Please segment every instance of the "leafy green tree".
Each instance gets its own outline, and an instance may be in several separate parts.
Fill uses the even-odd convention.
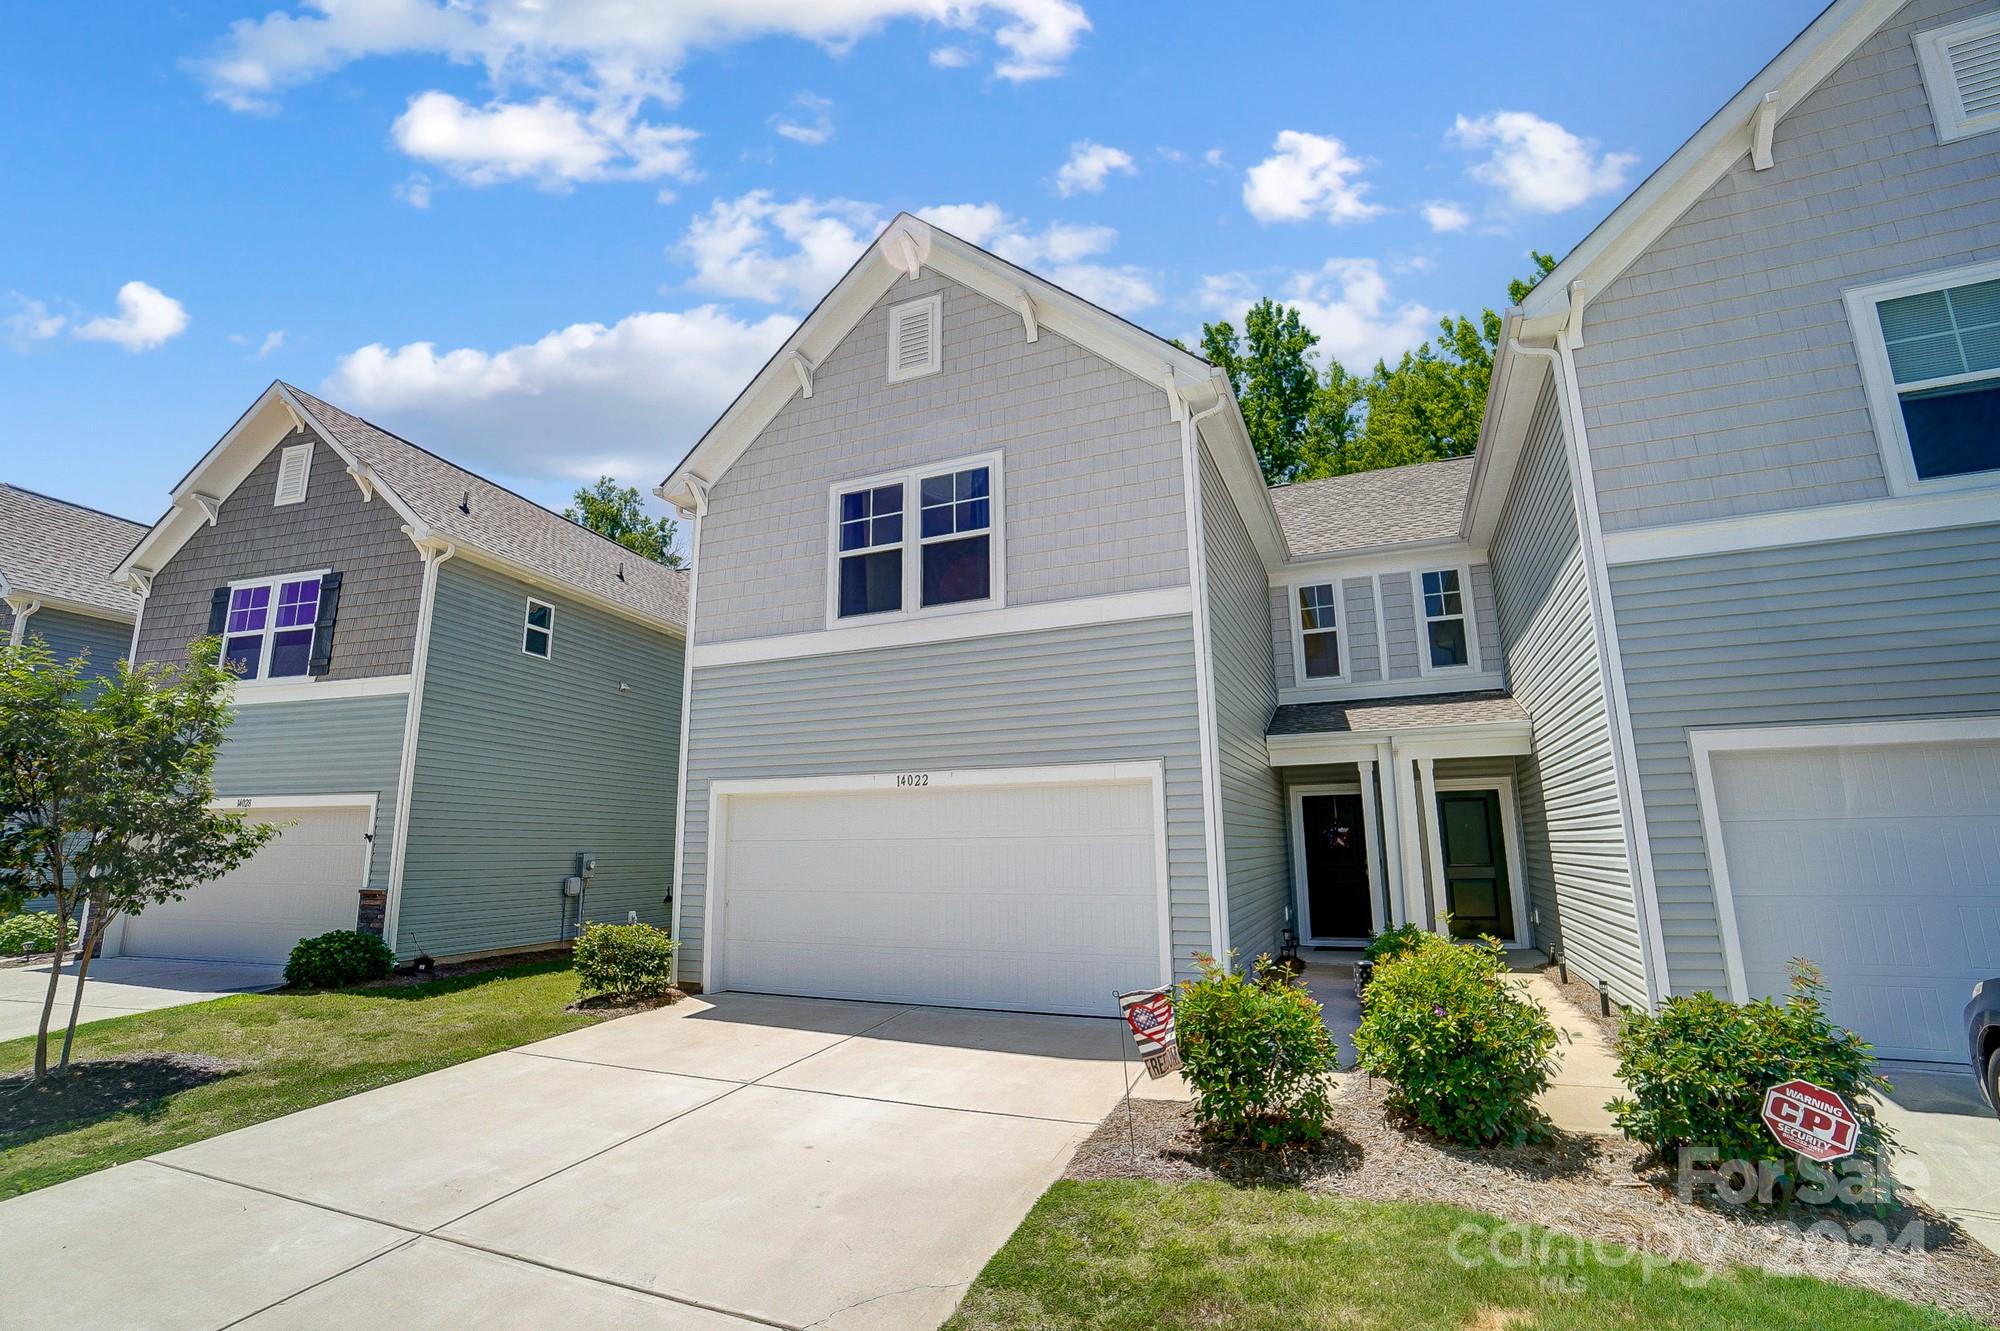
[[[250,824],[214,808],[213,763],[231,719],[228,690],[235,676],[221,664],[218,639],[192,643],[185,663],[131,666],[121,661],[114,675],[94,681],[83,676],[84,658],[59,662],[39,639],[0,650],[0,911],[17,909],[27,897],[52,897],[58,923],[57,956],[61,958],[70,920],[80,905],[87,907],[63,1055],[65,1068],[93,952],[115,919],[182,896],[191,889],[240,865],[275,835],[276,827]],[[63,969],[54,965],[37,1026],[34,1077],[47,1075],[49,1026]]]
[[[1331,386],[1318,369],[1312,352],[1319,339],[1304,324],[1297,310],[1263,298],[1246,313],[1242,335],[1227,321],[1203,324],[1202,354],[1226,374],[1243,415],[1267,484],[1283,484],[1310,476],[1341,450],[1351,433],[1354,396]]]
[[[574,496],[574,507],[566,509],[563,516],[604,536],[641,557],[672,567],[680,567],[683,562],[681,555],[671,549],[677,530],[677,523],[669,517],[650,518],[644,512],[639,491],[634,487],[620,487],[611,476],[601,476],[593,485],[578,489]]]

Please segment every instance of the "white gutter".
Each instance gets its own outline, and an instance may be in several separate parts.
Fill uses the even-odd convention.
[[[37,599],[10,594],[5,601],[13,616],[9,632],[8,646],[17,648],[24,640],[27,621],[43,604]]]

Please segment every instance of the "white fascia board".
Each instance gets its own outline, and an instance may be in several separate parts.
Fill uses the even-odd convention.
[[[1584,303],[1615,280],[1680,216],[1754,147],[1756,121],[1769,93],[1776,95],[1767,114],[1774,127],[1862,44],[1902,8],[1905,0],[1835,0],[1570,252],[1522,301],[1522,313],[1529,318],[1571,314],[1573,284],[1580,284]]]
[[[1321,579],[1406,573],[1460,565],[1466,566],[1488,563],[1487,549],[1450,538],[1369,547],[1351,552],[1296,560],[1268,572],[1268,586],[1288,587]]]
[[[457,557],[504,574],[517,581],[605,612],[655,631],[685,639],[685,626],[647,614],[598,595],[569,582],[552,577],[468,542],[460,537],[444,538],[413,533],[413,538],[436,544],[448,544],[455,547]]]
[[[1201,419],[1197,426],[1239,512],[1267,570],[1279,568],[1290,555],[1270,493],[1248,435],[1247,426],[1225,376],[1214,370],[1205,391],[1186,395],[1197,413],[1220,397],[1228,399],[1225,408]]]
[[[1493,541],[1525,449],[1526,436],[1548,369],[1546,356],[1523,356],[1516,351],[1516,342],[1548,341],[1555,331],[1532,330],[1517,308],[1505,316],[1490,383],[1460,535],[1463,542],[1483,549]]]
[[[11,585],[0,579],[0,600],[15,598],[33,598],[38,610],[50,610],[129,625],[136,619],[137,610],[126,612],[116,611],[43,592],[17,582]]]

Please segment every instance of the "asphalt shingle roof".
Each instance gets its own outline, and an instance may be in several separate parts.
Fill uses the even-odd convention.
[[[1285,705],[1277,708],[1267,729],[1268,736],[1396,731],[1487,722],[1526,721],[1529,714],[1505,691],[1491,690],[1444,694],[1416,695],[1351,701]]]
[[[1297,483],[1272,489],[1269,493],[1291,555],[1295,558],[1330,554],[1398,543],[1453,538],[1459,533],[1475,461],[1469,456]]]
[[[686,624],[689,574],[685,570],[667,568],[628,551],[592,531],[366,421],[290,385],[284,385],[321,429],[368,467],[440,537],[465,544],[646,615],[681,626]]]
[[[129,620],[137,615],[140,599],[128,588],[113,583],[109,576],[147,530],[146,525],[9,485],[0,484],[0,575],[16,595],[48,597],[81,605]]]

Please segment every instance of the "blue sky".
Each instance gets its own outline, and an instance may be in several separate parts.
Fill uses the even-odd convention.
[[[1442,313],[1497,303],[1531,246],[1563,253],[1812,18],[1819,0],[1621,5],[1114,4],[1101,0],[683,0],[651,6],[607,0],[337,0],[279,8],[263,5],[158,5],[26,7],[0,60],[0,181],[0,479],[151,521],[171,486],[273,377],[291,380],[554,506],[599,470],[648,487],[658,481],[885,220],[916,210],[1165,334],[1187,336],[1263,293],[1297,301],[1328,347],[1355,369],[1422,339]]]

